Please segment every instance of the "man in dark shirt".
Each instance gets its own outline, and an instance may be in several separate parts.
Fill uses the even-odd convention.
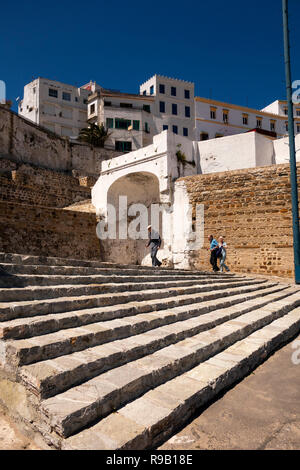
[[[212,266],[214,272],[220,271],[217,265],[217,251],[219,247],[218,242],[214,239],[213,235],[210,235],[208,238],[210,244],[210,248],[209,249],[211,254],[210,259],[210,263]]]
[[[161,266],[162,263],[156,258],[157,252],[161,245],[161,240],[160,235],[156,231],[152,229],[151,225],[147,226],[148,232],[148,236],[149,240],[147,246],[146,244],[146,248],[150,246],[151,252],[152,265],[153,267],[157,267]]]

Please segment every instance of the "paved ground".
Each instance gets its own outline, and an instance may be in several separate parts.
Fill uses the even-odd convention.
[[[300,449],[300,365],[292,364],[292,354],[296,352],[292,347],[293,341],[278,351],[249,376],[204,411],[180,432],[159,448],[163,450],[234,449]],[[38,450],[38,447],[18,431],[14,425],[0,409],[0,450]],[[300,341],[300,335],[296,341]],[[300,353],[296,356],[300,359]]]
[[[257,449],[282,449],[291,450],[300,449],[300,364],[296,365],[292,363],[292,354],[300,349],[300,335],[295,341],[299,341],[297,350],[291,348],[294,341],[288,344],[278,351],[251,374],[203,412],[180,432],[159,448],[163,450],[189,450],[206,449],[210,450]],[[296,358],[300,358],[300,351]]]

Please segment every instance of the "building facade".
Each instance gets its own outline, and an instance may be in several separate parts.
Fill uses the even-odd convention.
[[[158,75],[155,75],[140,86],[140,94],[144,96],[150,96],[154,98],[154,126],[155,134],[158,134],[165,130],[169,130],[176,134],[189,138],[190,140],[194,140],[195,118],[194,93],[194,83]]]
[[[18,114],[29,120],[54,132],[61,136],[73,137],[77,137],[80,129],[87,127],[87,100],[90,93],[100,87],[96,83],[92,82],[79,88],[56,81],[42,78],[38,78],[31,82],[24,87],[24,98],[18,103]]]
[[[106,142],[105,146],[120,152],[129,152],[140,148],[150,144],[155,134],[153,115],[154,105],[154,99],[151,97],[124,93],[102,89],[91,94],[88,98],[88,103],[87,118],[89,123],[94,123],[99,125],[103,124],[105,128],[109,131],[109,137]]]
[[[19,114],[28,119],[62,136],[77,138],[79,130],[93,123],[102,124],[108,129],[110,134],[105,146],[121,152],[129,152],[151,144],[153,136],[167,130],[193,141],[201,141],[239,134],[258,128],[271,138],[281,138],[288,134],[287,102],[278,100],[260,110],[200,97],[194,97],[194,83],[158,75],[154,75],[140,86],[138,95],[105,89],[92,82],[78,88],[74,86],[51,80],[39,78],[24,87],[24,98],[19,104]],[[294,106],[295,134],[300,134],[300,104]]]
[[[205,98],[195,97],[196,140],[200,141],[238,134],[254,129],[260,129],[274,138],[279,137],[285,137],[288,133],[288,118],[283,109],[286,102],[276,102],[261,110],[257,110],[250,108],[231,104]],[[295,133],[300,133],[300,106],[295,108]],[[282,107],[277,104],[282,103]]]

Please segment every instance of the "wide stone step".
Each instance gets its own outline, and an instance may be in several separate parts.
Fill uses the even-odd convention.
[[[58,266],[46,265],[14,264],[6,263],[0,263],[0,277],[3,278],[6,274],[8,278],[11,275],[16,277],[21,274],[38,275],[59,275],[74,276],[83,275],[81,276],[95,275],[112,276],[110,275],[121,276],[147,276],[151,275],[163,277],[166,276],[177,276],[190,277],[190,276],[202,278],[204,276],[216,277],[221,275],[221,272],[216,273],[203,271],[199,271],[167,269],[155,269],[151,267],[139,266],[124,267],[124,266],[110,268],[104,267],[65,266],[61,265]],[[227,278],[235,275],[231,273],[226,273]]]
[[[109,270],[106,272],[111,272],[112,269],[119,269],[123,271],[128,269],[138,271],[144,271],[145,273],[153,271],[152,266],[147,266],[113,263],[97,261],[50,257],[26,255],[6,253],[0,253],[0,261],[1,265],[5,264],[24,265],[57,266],[61,266],[65,267],[69,266],[78,268],[79,267],[86,267],[104,269]],[[190,270],[178,270],[162,266],[159,270],[162,274],[165,273],[175,272],[184,273],[190,273]],[[195,271],[192,273],[203,273],[203,271]]]
[[[203,279],[199,280],[191,279],[163,281],[134,282],[104,283],[90,283],[82,285],[62,285],[32,286],[21,288],[0,288],[0,302],[11,302],[49,299],[61,297],[68,297],[94,295],[104,293],[127,292],[150,289],[183,288],[198,285],[201,281],[201,286],[205,286],[219,284],[228,284],[228,282],[241,283],[249,282],[244,278],[240,279],[238,278],[230,279],[226,278],[220,279]]]
[[[259,330],[254,332],[205,361],[186,372],[160,385],[88,428],[62,441],[61,446],[62,450],[137,450],[154,449],[165,441],[190,419],[196,410],[208,405],[222,392],[244,377],[252,371],[279,347],[300,332],[300,307],[281,317]]]
[[[228,287],[258,286],[266,283],[266,280],[247,280],[241,281],[232,279],[225,283],[216,283],[205,285],[196,285],[189,287],[182,287],[162,289],[153,289],[128,292],[119,292],[87,296],[83,295],[75,297],[63,297],[43,300],[10,302],[0,303],[0,322],[18,318],[55,313],[59,313],[89,308],[109,306],[119,304],[126,302],[137,302],[146,300],[165,299],[169,297],[187,294],[191,295],[209,291],[214,292],[224,290]]]
[[[134,282],[138,284],[142,283],[176,281],[198,281],[205,282],[208,276],[209,275],[191,275],[187,276],[172,274],[170,275],[160,276],[158,272],[156,276],[151,274],[147,275],[148,276],[139,274],[129,276],[124,274],[120,275],[71,275],[38,275],[24,274],[0,276],[0,287],[8,288],[17,287],[40,286],[72,285],[76,285],[114,283]],[[211,283],[213,279],[224,280],[224,281],[234,276],[227,276],[218,275],[209,278]],[[233,277],[238,280],[238,275]],[[240,277],[240,279],[245,279],[244,277]]]
[[[50,333],[64,329],[87,325],[93,323],[116,319],[141,314],[147,314],[149,319],[149,314],[158,312],[160,317],[163,310],[167,308],[168,312],[177,307],[184,306],[187,313],[194,309],[194,303],[201,302],[201,312],[207,313],[209,308],[218,308],[240,302],[246,299],[253,298],[286,289],[288,287],[274,283],[266,283],[257,287],[252,285],[251,289],[244,288],[228,288],[223,291],[218,291],[215,295],[204,293],[191,297],[186,295],[168,298],[164,301],[153,301],[129,302],[101,308],[84,309],[82,310],[24,318],[20,318],[4,322],[0,322],[0,338],[5,339],[23,339]]]
[[[221,351],[275,320],[285,315],[300,305],[300,297],[298,292],[286,298],[240,316],[236,319],[228,321],[207,331],[202,332],[159,350],[142,358],[108,371],[84,383],[55,396],[42,401],[40,411],[46,423],[62,437],[67,437],[79,430],[114,411],[123,405],[167,381],[186,372]],[[144,337],[154,332],[144,333]],[[178,328],[177,334],[181,334]]]
[[[26,339],[6,341],[5,345],[0,353],[0,359],[14,367],[56,357],[76,351],[80,351],[89,347],[105,343],[117,339],[123,338],[131,334],[135,334],[135,332],[138,328],[138,321],[131,320],[135,324],[135,328],[128,323],[128,318],[117,319],[94,323],[78,327],[66,329],[52,333],[33,337]],[[191,301],[195,302],[194,295]],[[151,314],[147,314],[148,319]]]
[[[259,297],[249,296],[252,300],[244,301],[241,298],[219,302],[209,301],[204,308],[202,304],[196,304],[189,308],[185,306],[160,312],[156,314],[139,315],[135,317],[128,317],[126,321],[130,328],[125,339],[112,341],[104,345],[93,347],[82,352],[78,352],[26,366],[20,370],[19,375],[26,387],[35,394],[43,398],[49,397],[111,369],[144,356],[170,344],[173,344],[185,338],[214,327],[224,322],[288,296],[294,291],[290,289],[283,289],[279,292],[274,292],[274,288],[263,292],[264,296]],[[118,328],[118,337],[121,333],[120,322],[114,325],[114,321],[110,321],[108,326],[112,329],[111,338],[116,338],[114,328]],[[172,325],[170,329],[158,328],[165,325]],[[149,336],[140,334],[150,330]],[[233,302],[238,300],[240,303],[233,306]]]

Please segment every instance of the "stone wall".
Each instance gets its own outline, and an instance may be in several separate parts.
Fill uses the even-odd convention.
[[[204,236],[205,244],[202,249],[188,254],[191,267],[210,269],[207,237],[211,234],[216,237],[223,236],[228,244],[228,264],[232,271],[257,273],[285,277],[293,277],[293,250],[291,202],[289,176],[289,165],[273,165],[273,166],[204,175],[197,175],[183,178],[177,181],[185,183],[189,200],[195,208],[196,203],[204,204]],[[300,164],[296,167],[300,176]]]
[[[84,175],[99,175],[102,161],[120,155],[120,152],[98,148],[94,148],[88,145],[79,143],[72,143],[68,140],[17,115],[12,111],[0,106],[0,156],[15,162],[24,163],[28,163],[39,167],[44,168],[62,171],[69,171],[76,170],[80,172]]]
[[[99,259],[100,255],[100,244],[96,234],[96,220],[95,215],[87,213],[68,211],[59,209],[0,201],[0,251],[5,252],[49,256],[83,259]]]
[[[91,177],[77,177],[65,173],[43,169],[26,164],[18,164],[2,158],[0,161],[0,200],[21,203],[53,207],[65,207],[78,202],[90,199],[91,195],[91,187],[94,183],[95,179]]]

